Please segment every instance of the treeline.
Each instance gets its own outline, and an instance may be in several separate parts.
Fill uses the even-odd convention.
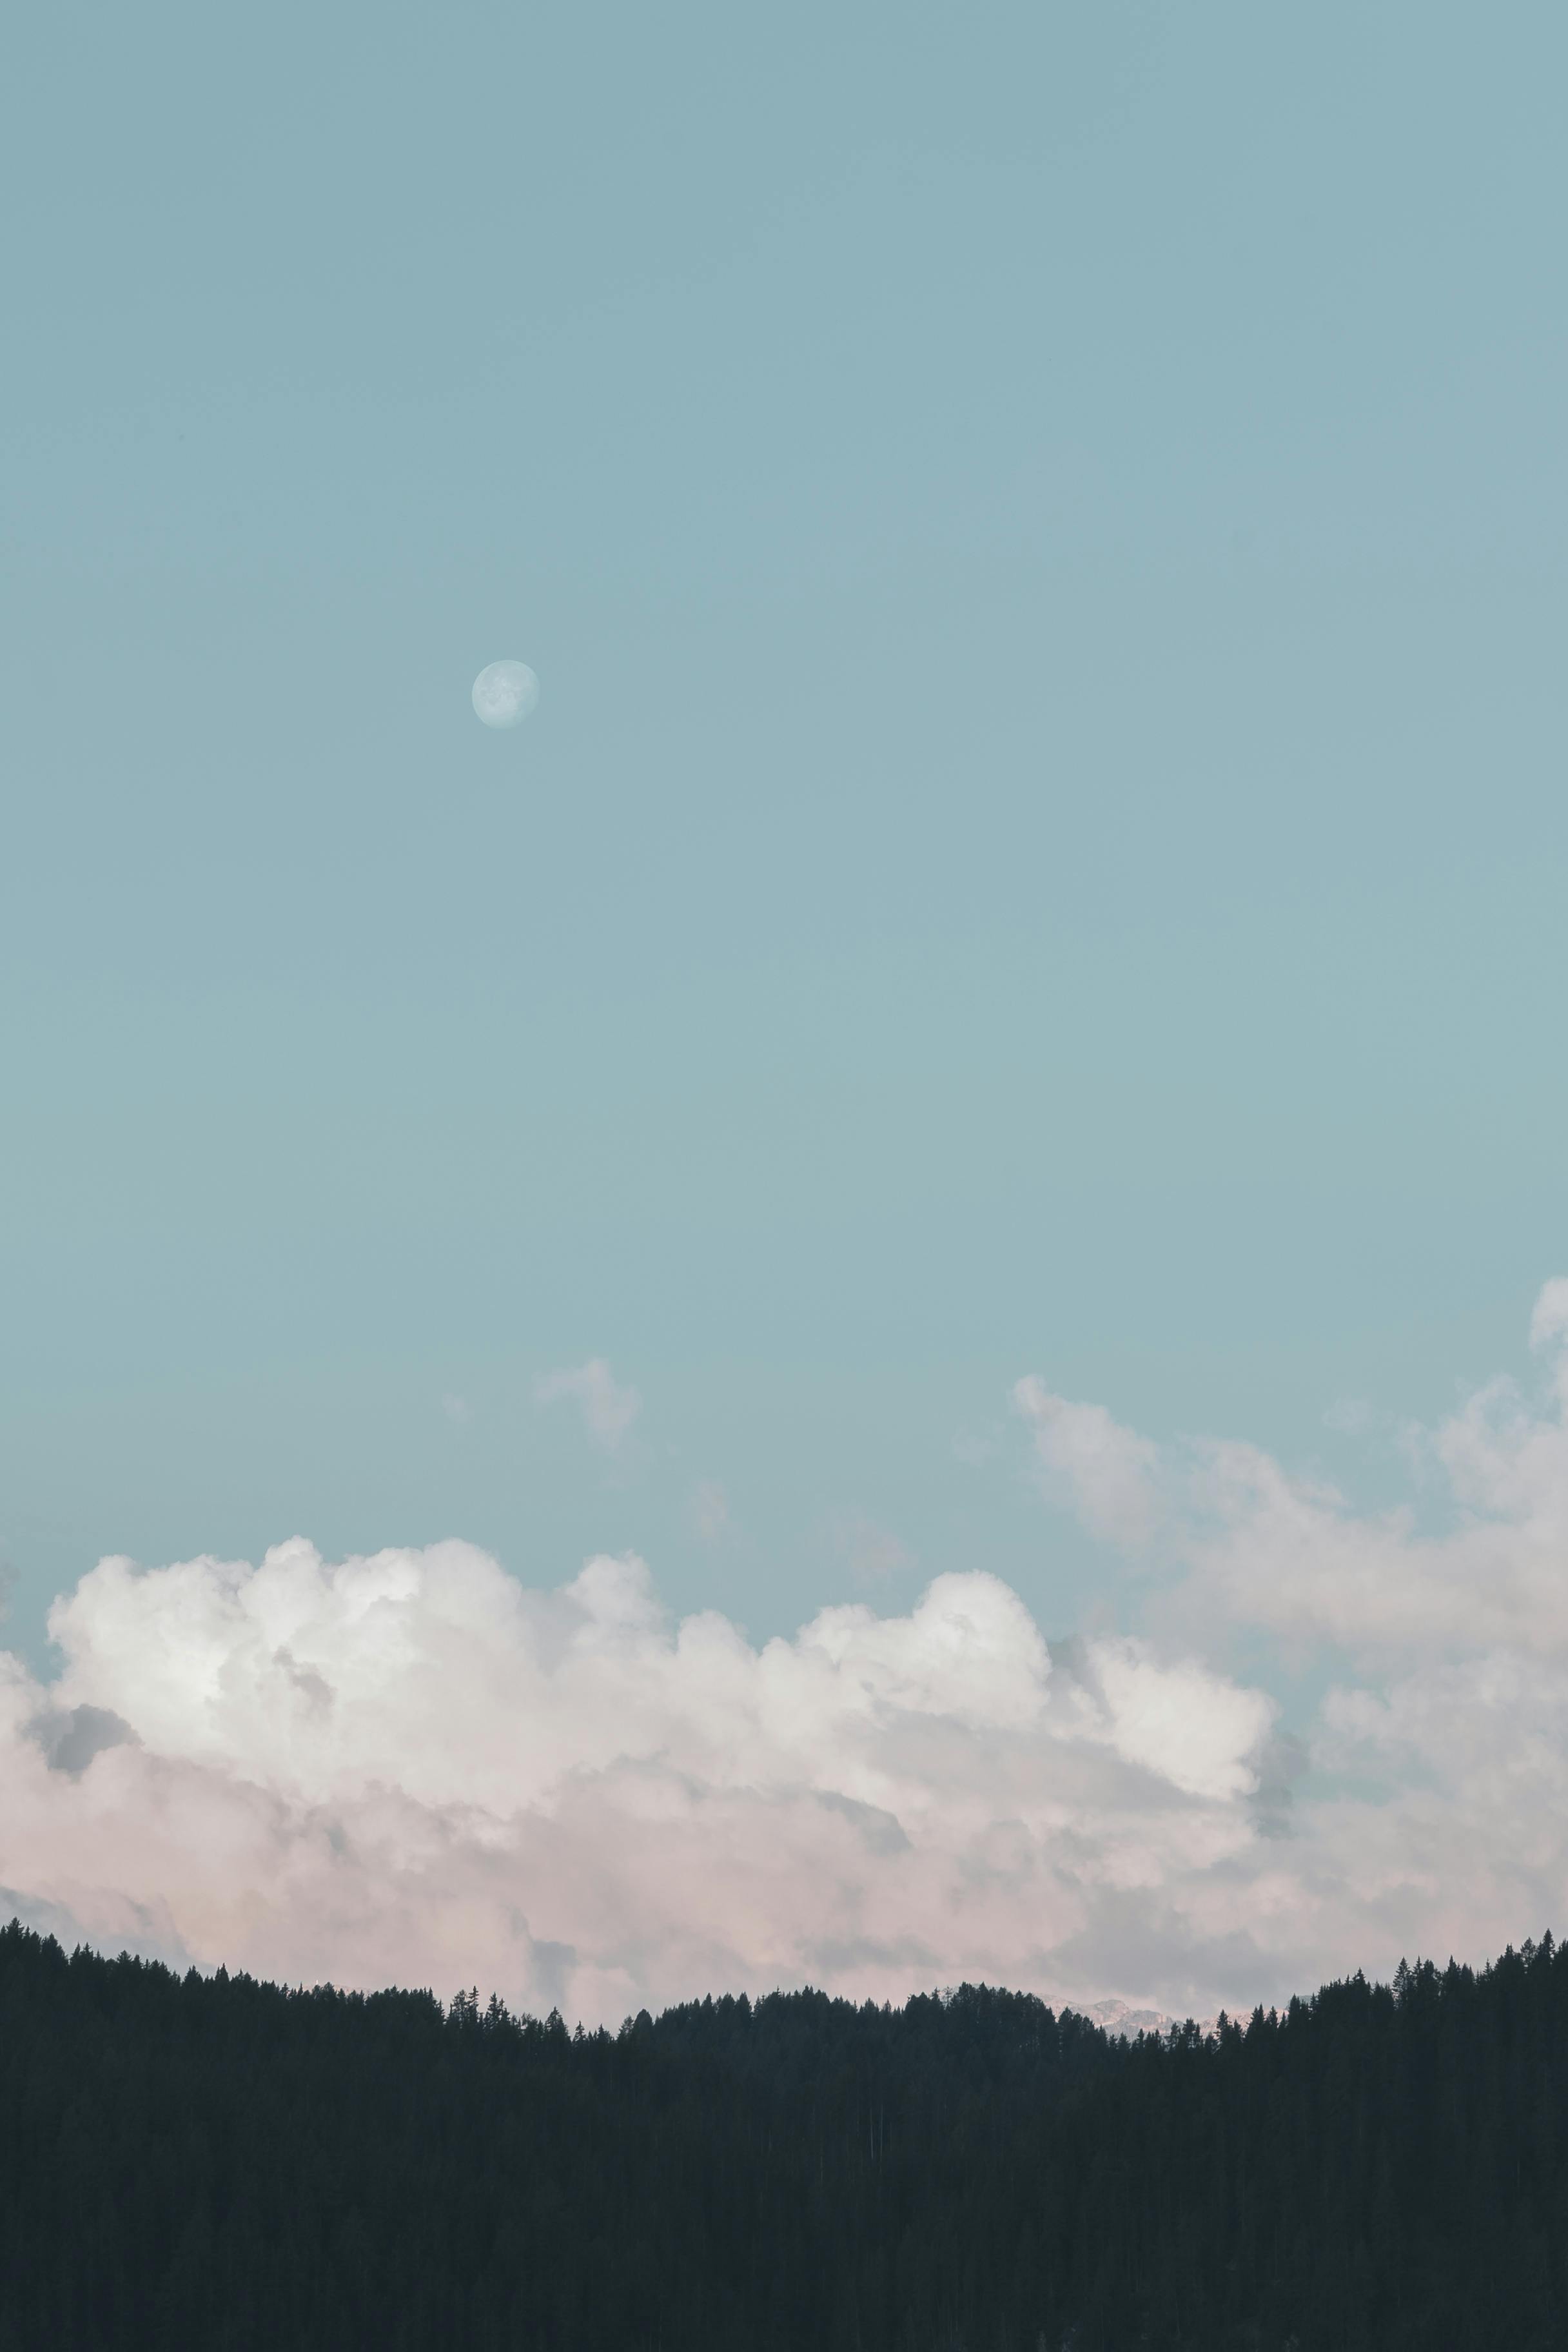
[[[968,1986],[890,2010],[803,1993],[693,2003],[595,2035],[422,1993],[305,1991],[74,1952],[14,1924],[0,1932],[0,2352],[1553,2352],[1568,2344],[1568,1958],[1546,1937],[1486,1969],[1402,1968],[1392,1988],[1353,1979],[1246,2022],[1124,2042],[1027,1996]]]

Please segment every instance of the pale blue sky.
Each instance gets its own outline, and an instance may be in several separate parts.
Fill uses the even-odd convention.
[[[1567,1261],[1564,314],[1562,12],[1415,5],[800,7],[86,6],[60,0],[12,31],[0,121],[6,268],[4,436],[0,1532],[16,1575],[12,1638],[36,1646],[46,1601],[107,1549],[156,1561],[309,1534],[329,1552],[463,1533],[545,1583],[598,1547],[641,1549],[676,1606],[716,1601],[761,1634],[852,1591],[868,1527],[909,1555],[873,1598],[946,1567],[995,1567],[1057,1632],[1093,1607],[1095,1561],[1032,1494],[1005,1396],[1023,1371],[1156,1433],[1222,1429],[1378,1486],[1380,1461],[1322,1421],[1337,1400],[1426,1415],[1522,1349],[1530,1298]],[[597,1355],[643,1407],[614,1455],[534,1383]],[[540,709],[515,734],[488,734],[468,707],[473,674],[505,655],[539,671]]]

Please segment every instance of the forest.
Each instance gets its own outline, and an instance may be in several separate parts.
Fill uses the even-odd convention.
[[[1568,1954],[1546,1936],[1480,1969],[1403,1964],[1391,1986],[1351,1978],[1269,2012],[1126,2042],[1029,1995],[969,1985],[885,2008],[804,1991],[701,2000],[598,2033],[510,2013],[497,1999],[295,1989],[74,1951],[15,1922],[0,1937],[0,2352],[1542,2352],[1568,2344]]]

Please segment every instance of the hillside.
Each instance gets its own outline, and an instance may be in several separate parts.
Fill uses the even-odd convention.
[[[1194,2028],[1127,2042],[1026,1996],[968,1986],[890,2011],[802,1993],[694,2003],[594,2036],[427,1993],[300,1991],[75,1952],[14,1925],[0,1932],[0,2347],[121,2352],[209,2346],[228,2352],[518,2347],[518,2352],[1129,2352],[1132,2347],[1543,2352],[1568,2340],[1568,1966],[1549,1937],[1485,1969],[1405,1968],[1387,1989],[1355,1979],[1205,2039]]]

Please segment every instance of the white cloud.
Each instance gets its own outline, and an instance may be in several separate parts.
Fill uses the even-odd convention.
[[[841,1605],[756,1650],[718,1613],[668,1623],[640,1560],[596,1559],[560,1591],[526,1591],[483,1553],[458,1542],[331,1563],[297,1540],[252,1565],[202,1559],[148,1572],[106,1559],[51,1613],[64,1669],[47,1688],[0,1660],[0,1882],[40,1916],[68,1916],[93,1937],[296,1978],[494,1983],[517,2000],[556,2000],[592,2018],[711,1987],[810,1980],[880,1995],[969,1974],[1086,1992],[1073,1945],[1146,1897],[1200,1947],[1214,1935],[1209,1877],[1257,1844],[1247,1808],[1268,1702],[1127,1643],[1094,1646],[1059,1668],[1016,1594],[983,1572],[940,1577],[906,1615]]]
[[[594,1357],[580,1367],[551,1372],[535,1382],[535,1402],[544,1405],[565,1398],[578,1404],[586,1431],[595,1442],[612,1454],[619,1449],[641,1411],[641,1399],[636,1388],[616,1382],[605,1360]]]
[[[1093,1646],[1095,1678],[1105,1706],[1105,1738],[1130,1760],[1146,1766],[1188,1794],[1228,1800],[1251,1795],[1258,1786],[1256,1762],[1275,1712],[1261,1692],[1242,1688],[1191,1661],[1162,1665],[1142,1643],[1108,1639]]]

